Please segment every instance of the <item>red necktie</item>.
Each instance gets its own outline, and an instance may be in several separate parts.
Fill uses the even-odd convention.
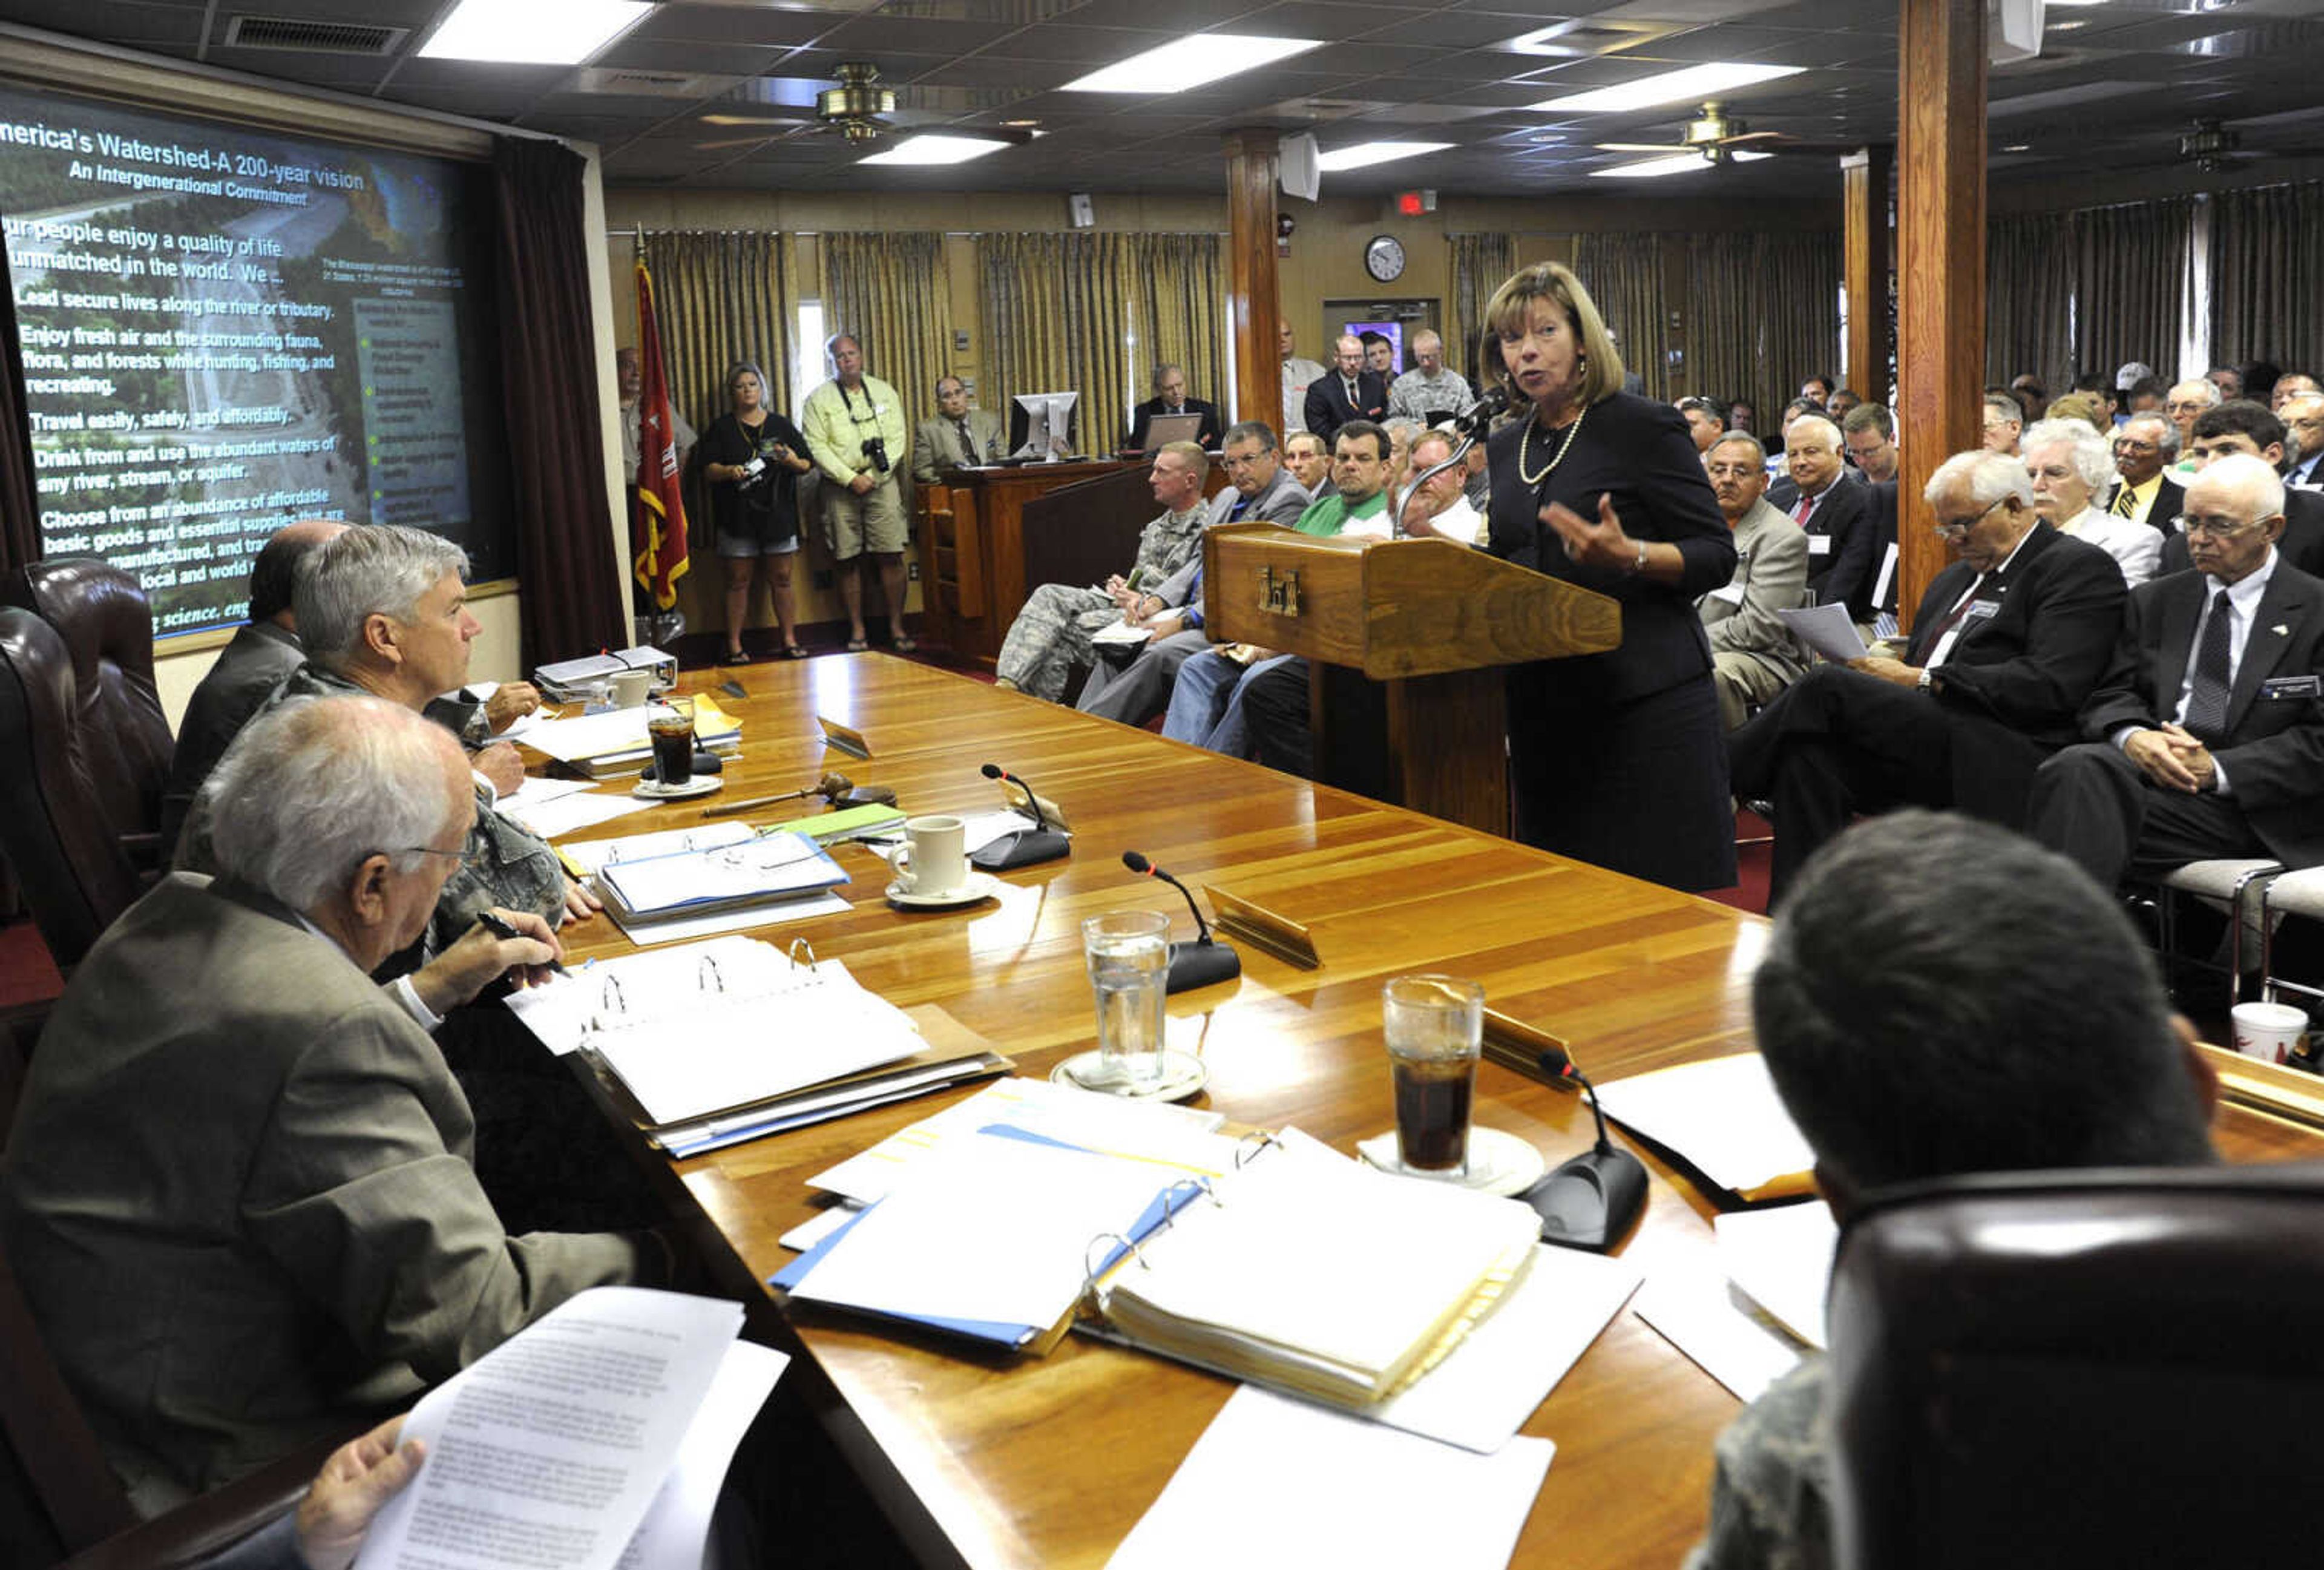
[[[1800,498],[1794,517],[1795,522],[1804,528],[1812,513],[1813,504],[1812,498],[1803,494]]]

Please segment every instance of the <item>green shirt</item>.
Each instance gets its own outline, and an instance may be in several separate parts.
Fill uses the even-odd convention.
[[[1311,503],[1304,512],[1294,526],[1300,532],[1321,537],[1337,536],[1351,520],[1363,520],[1379,516],[1386,511],[1387,496],[1384,490],[1350,509],[1342,496],[1336,493]]]

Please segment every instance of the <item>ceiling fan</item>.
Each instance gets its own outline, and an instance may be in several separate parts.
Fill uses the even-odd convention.
[[[1694,153],[1713,165],[1728,162],[1739,155],[1802,154],[1835,157],[1854,151],[1854,143],[1810,142],[1778,132],[1751,132],[1744,120],[1726,115],[1723,100],[1713,99],[1703,102],[1701,115],[1685,125],[1680,143],[1606,143],[1595,144],[1601,151],[1665,154]]]
[[[873,142],[892,133],[960,124],[967,116],[997,112],[1019,94],[997,95],[975,89],[912,86],[893,89],[880,84],[880,67],[865,60],[839,63],[831,80],[769,77],[750,79],[733,95],[733,104],[696,116],[704,125],[760,133],[699,145],[706,147],[738,146],[771,138],[835,132],[851,143]],[[1022,143],[1032,138],[1025,122],[994,127],[979,125],[962,133],[990,140]]]

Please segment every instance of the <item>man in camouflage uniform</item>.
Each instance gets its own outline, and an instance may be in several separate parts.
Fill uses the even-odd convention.
[[[1006,635],[997,663],[997,685],[1059,702],[1072,670],[1093,658],[1092,635],[1118,622],[1146,589],[1161,584],[1200,551],[1202,529],[1207,514],[1204,495],[1208,463],[1200,447],[1189,442],[1167,444],[1156,456],[1148,476],[1154,497],[1164,512],[1143,529],[1134,566],[1128,577],[1114,576],[1102,589],[1057,584],[1042,585],[1030,595]]]
[[[2209,1163],[2215,1159],[2207,1131],[2218,1087],[2186,1020],[2170,1011],[2151,956],[2115,900],[2071,863],[2005,829],[1964,817],[1908,809],[1865,822],[1832,842],[1808,862],[1782,910],[1753,991],[1755,1032],[1779,1094],[1815,1155],[1817,1185],[1841,1222],[1871,1190],[1983,1171]],[[1820,1570],[1832,1562],[1831,1429],[1824,1399],[1825,1362],[1813,1355],[1751,1403],[1720,1436],[1708,1529],[1687,1570]]]

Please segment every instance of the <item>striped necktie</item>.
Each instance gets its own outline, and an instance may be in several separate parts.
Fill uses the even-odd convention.
[[[2136,517],[2136,504],[2132,486],[2126,482],[2121,482],[2118,486],[2111,511],[2115,515],[2127,519]]]

